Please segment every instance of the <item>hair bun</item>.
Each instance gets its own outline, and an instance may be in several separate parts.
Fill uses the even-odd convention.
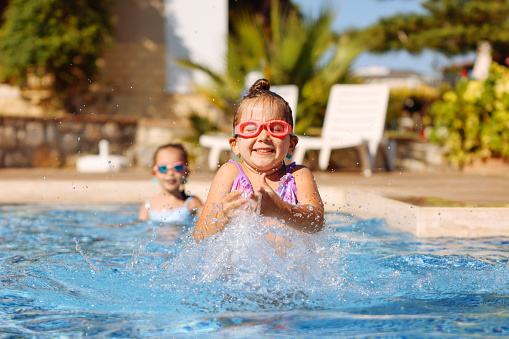
[[[249,94],[250,94],[257,91],[263,90],[268,91],[270,88],[270,82],[266,79],[259,79],[249,88],[248,93]]]

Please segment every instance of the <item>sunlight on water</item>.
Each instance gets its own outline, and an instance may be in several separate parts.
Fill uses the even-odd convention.
[[[148,222],[135,222],[138,206],[86,206],[2,205],[0,211],[0,336],[79,336],[148,337],[202,335],[241,337],[258,336],[390,336],[442,336],[446,333],[462,337],[484,334],[507,336],[509,332],[509,276],[507,248],[509,239],[420,239],[391,230],[382,220],[362,220],[340,213],[327,214],[327,229],[315,235],[304,235],[294,231],[268,225],[267,221],[254,213],[242,214],[220,234],[196,244],[191,234],[192,226],[164,225]],[[286,240],[274,245],[269,233]]]

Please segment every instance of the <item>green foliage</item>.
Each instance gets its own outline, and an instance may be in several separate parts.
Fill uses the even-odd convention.
[[[297,117],[296,133],[302,133],[312,126],[322,126],[323,118],[330,88],[333,84],[353,81],[349,73],[351,62],[368,47],[366,40],[353,38],[349,36],[335,37],[330,28],[336,13],[329,8],[324,8],[315,19],[302,19],[295,11],[281,10],[278,1],[271,1],[270,24],[268,30],[263,17],[256,16],[248,12],[237,13],[232,20],[233,31],[228,38],[227,71],[223,74],[216,73],[205,67],[182,59],[180,65],[200,70],[208,74],[213,83],[212,87],[196,89],[205,95],[216,105],[231,115],[244,87],[244,78],[250,71],[260,71],[273,85],[286,84],[296,84],[300,90]]]
[[[493,59],[502,64],[509,53],[509,2],[505,0],[428,0],[421,3],[427,13],[423,14],[400,14],[382,19],[376,24],[367,29],[368,33],[373,36],[373,43],[369,49],[374,52],[384,52],[392,50],[406,50],[412,53],[419,53],[428,48],[442,53],[451,56],[476,50],[478,42],[482,40],[489,41],[493,47]]]
[[[195,112],[191,112],[193,113],[189,116],[189,120],[193,128],[187,136],[182,138],[187,142],[193,145],[199,145],[199,137],[203,134],[211,132],[215,132],[219,130],[218,126],[213,123],[209,120],[201,116]]]
[[[493,63],[491,67],[489,77],[484,81],[464,79],[458,83],[455,89],[444,93],[441,100],[433,105],[430,112],[434,120],[434,126],[431,133],[430,139],[446,147],[446,155],[453,166],[460,167],[476,159],[480,159],[492,157],[501,157],[509,160],[509,68]]]
[[[87,83],[97,70],[96,61],[101,54],[102,49],[109,40],[112,23],[108,8],[109,0],[11,0],[4,14],[4,20],[0,32],[0,62],[2,79],[17,79],[20,84],[26,83],[27,67],[35,67],[55,76],[55,86],[57,90],[63,90],[71,86],[79,86]]]

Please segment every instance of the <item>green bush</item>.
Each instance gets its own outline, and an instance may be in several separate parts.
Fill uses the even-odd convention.
[[[61,92],[66,90],[70,87],[77,88],[87,85],[97,70],[96,60],[100,57],[105,44],[111,40],[112,21],[109,9],[110,0],[11,0],[6,10],[3,14],[3,21],[0,30],[0,62],[2,80],[16,81],[23,86],[26,82],[27,69],[37,69],[38,75],[51,74],[55,79],[55,89]]]
[[[500,157],[509,160],[509,68],[493,63],[491,67],[489,77],[484,81],[464,79],[458,82],[455,89],[444,93],[441,100],[433,104],[430,111],[433,121],[433,127],[431,132],[430,139],[444,146],[446,156],[452,165],[457,168],[469,163],[476,159],[483,159],[493,157]]]

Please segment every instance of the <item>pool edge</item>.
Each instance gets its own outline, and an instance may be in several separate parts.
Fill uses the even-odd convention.
[[[509,208],[505,207],[421,207],[392,199],[383,195],[352,188],[339,188],[333,185],[320,185],[320,192],[325,204],[325,212],[340,212],[349,213],[362,218],[376,218],[385,219],[388,225],[395,229],[413,234],[418,237],[454,237],[469,238],[509,236]],[[96,180],[77,180],[73,181],[61,180],[15,181],[1,181],[2,193],[0,199],[0,204],[13,203],[141,203],[148,197],[155,195],[159,192],[159,186],[146,181],[118,180],[114,181]],[[186,185],[186,190],[205,201],[211,183],[206,182],[196,181]]]

